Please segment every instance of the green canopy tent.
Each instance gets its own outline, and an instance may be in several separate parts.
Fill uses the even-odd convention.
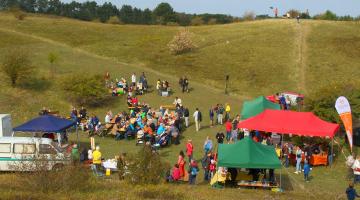
[[[237,168],[244,168],[267,169],[277,169],[281,168],[281,163],[277,156],[277,155],[273,146],[269,146],[263,145],[259,143],[254,142],[251,138],[247,137],[234,144],[220,144],[218,150],[218,166],[222,167]]]
[[[276,104],[268,100],[263,96],[262,96],[250,101],[245,101],[242,107],[241,118],[242,120],[247,119],[251,117],[255,116],[261,113],[266,109],[280,110],[280,105],[278,104]]]

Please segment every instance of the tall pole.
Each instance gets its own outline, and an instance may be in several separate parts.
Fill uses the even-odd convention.
[[[228,87],[229,75],[226,75],[225,89],[225,94],[228,94],[228,90],[227,92]]]
[[[280,175],[280,189],[282,189],[282,166],[283,166],[281,162]],[[284,135],[281,135],[281,146],[280,146],[282,150],[283,144],[283,139]]]

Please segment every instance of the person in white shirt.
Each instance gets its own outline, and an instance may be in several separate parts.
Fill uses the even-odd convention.
[[[198,132],[200,128],[201,115],[199,110],[198,109],[197,107],[196,110],[193,115],[195,123],[196,131]]]
[[[351,180],[353,176],[353,171],[352,167],[355,161],[355,153],[353,153],[346,158],[346,163],[345,161],[347,168],[348,166],[348,170],[347,177],[350,181]]]
[[[94,150],[90,149],[88,151],[88,160],[91,160],[92,162],[93,156],[93,151]]]
[[[110,113],[108,112],[105,117],[105,124],[107,124],[111,123],[111,118],[112,118]]]
[[[176,107],[181,107],[182,105],[182,100],[180,98],[176,97],[175,98],[175,99],[173,103]]]
[[[134,72],[131,77],[132,85],[135,86],[136,86],[136,76]]]
[[[353,171],[354,175],[354,184],[359,183],[360,181],[360,156],[358,156],[354,162],[352,166]]]

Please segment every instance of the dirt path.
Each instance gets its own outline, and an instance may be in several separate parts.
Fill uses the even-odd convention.
[[[27,37],[57,46],[63,47],[65,48],[69,48],[76,52],[95,58],[114,62],[121,65],[126,66],[130,66],[139,70],[144,70],[142,71],[148,72],[175,82],[176,84],[178,81],[178,77],[173,75],[168,74],[159,72],[159,71],[146,67],[146,65],[142,63],[128,63],[122,62],[115,58],[111,57],[102,56],[85,50],[80,48],[75,47],[53,40],[43,37],[32,34],[29,34],[10,29],[4,28],[0,28],[0,31],[15,34],[20,36]],[[191,81],[191,85],[195,87],[199,87],[199,89],[205,89],[218,93],[223,93],[224,91],[222,89],[216,88],[206,85],[197,82]],[[236,98],[240,100],[242,100],[245,98],[250,98],[246,96],[241,96],[237,94],[230,94],[230,96]]]
[[[296,42],[298,48],[297,51],[297,58],[296,65],[298,77],[297,86],[299,91],[303,93],[306,93],[306,77],[307,57],[307,38],[310,31],[310,27],[308,23],[306,22],[302,22],[298,24],[297,23],[296,28],[297,33]]]

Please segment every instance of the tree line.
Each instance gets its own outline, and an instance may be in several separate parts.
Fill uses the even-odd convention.
[[[130,24],[140,24],[149,25],[153,24],[170,25],[180,25],[184,26],[191,25],[214,24],[220,24],[231,23],[240,19],[229,15],[219,14],[202,14],[198,15],[194,14],[181,13],[174,11],[170,4],[166,3],[161,3],[153,10],[147,9],[141,9],[127,5],[123,5],[120,9],[118,8],[110,2],[106,2],[102,5],[98,4],[94,1],[89,1],[82,3],[74,1],[67,3],[62,2],[59,0],[0,0],[0,10],[10,10],[15,8],[30,13],[37,13],[61,16],[88,21],[99,21],[104,23],[111,22],[109,23]]]

